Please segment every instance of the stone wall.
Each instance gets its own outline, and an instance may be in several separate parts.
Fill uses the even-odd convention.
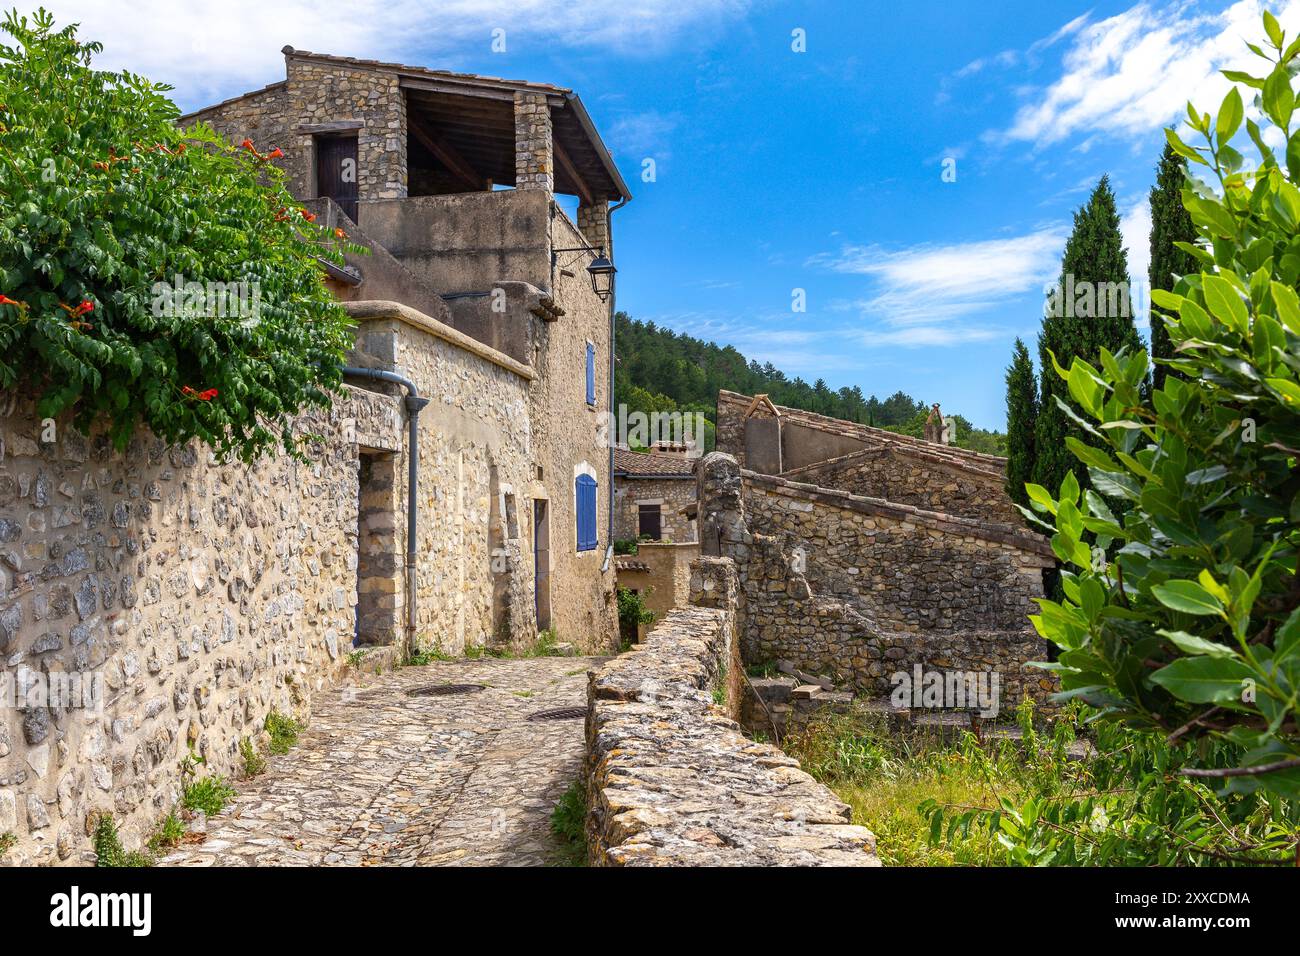
[[[358,354],[370,365],[395,370],[411,379],[430,404],[420,415],[420,470],[416,645],[458,655],[467,646],[523,646],[537,635],[532,600],[533,566],[527,498],[536,493],[530,463],[532,452],[528,394],[534,371],[430,318],[394,303],[349,303],[348,310],[359,321]],[[399,507],[395,543],[398,556],[405,553],[406,466],[395,469],[392,501]],[[400,574],[395,583],[400,611],[404,583]]]
[[[1004,490],[1005,474],[982,467],[973,467],[947,456],[930,454],[925,450],[901,447],[895,443],[883,443],[879,446],[782,473],[782,477],[790,480],[848,492],[857,495],[881,498],[938,512],[1016,526],[1023,525],[1023,519]]]
[[[682,513],[682,509],[695,502],[695,482],[694,478],[678,479],[662,479],[617,477],[615,481],[615,540],[636,540],[639,536],[639,502],[660,502],[660,517],[662,541],[687,542],[696,540],[695,522]]]
[[[594,866],[878,866],[872,833],[849,823],[850,809],[777,748],[745,738],[733,719],[739,668],[735,637],[738,586],[730,561],[701,559],[694,568],[692,593],[699,605],[675,610],[656,626],[643,644],[594,671],[589,677],[587,731],[588,845]]]
[[[1047,541],[1020,529],[950,516],[742,471],[732,457],[715,453],[702,462],[700,480],[701,552],[735,558],[740,583],[742,651],[748,664],[783,660],[875,698],[890,695],[892,674],[920,665],[929,670],[998,672],[1003,707],[1013,707],[1024,694],[1040,699],[1056,688],[1046,673],[1028,664],[1047,659],[1047,646],[1031,628],[1026,617],[1037,610],[1031,599],[1042,595],[1041,570],[1054,562]]]
[[[89,861],[88,820],[100,810],[115,814],[127,846],[136,846],[178,797],[178,762],[191,748],[207,759],[209,772],[233,774],[241,737],[256,737],[271,709],[306,716],[312,695],[341,671],[352,640],[357,589],[358,448],[398,451],[403,442],[401,407],[387,396],[350,388],[329,412],[314,413],[298,424],[323,439],[307,448],[307,461],[271,455],[250,467],[220,463],[198,444],[171,447],[143,432],[121,454],[101,434],[84,437],[67,422],[57,422],[53,441],[30,407],[8,399],[0,417],[0,643],[4,679],[29,686],[63,674],[103,679],[102,707],[36,706],[0,710],[0,834],[12,832],[19,840],[4,862],[48,863]]]

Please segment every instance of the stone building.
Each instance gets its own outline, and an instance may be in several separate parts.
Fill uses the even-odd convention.
[[[637,553],[616,558],[617,586],[641,595],[645,605],[661,621],[672,608],[685,606],[689,597],[690,563],[699,555],[694,516],[696,496],[695,466],[698,460],[688,445],[660,442],[647,452],[636,452],[622,448],[615,448],[615,541],[626,543],[636,542]],[[638,633],[643,636],[647,629],[643,624]]]
[[[1042,571],[1055,563],[1045,538],[1027,530],[1002,491],[1004,460],[775,405],[766,399],[723,392],[718,399],[717,451],[700,463],[699,517],[701,554],[733,558],[739,575],[741,649],[747,664],[785,663],[872,698],[888,698],[896,674],[914,669],[948,673],[998,673],[1002,706],[1014,707],[1024,695],[1043,701],[1056,685],[1031,663],[1048,659],[1048,648],[1027,621],[1043,592]]]
[[[691,542],[697,539],[694,519],[686,513],[696,499],[695,464],[697,460],[686,448],[669,450],[662,444],[645,453],[616,448],[614,453],[615,525],[615,541],[654,541]]]
[[[613,491],[610,452],[601,435],[608,414],[612,339],[611,303],[598,297],[586,268],[599,253],[612,259],[611,204],[627,202],[630,193],[576,93],[560,87],[285,49],[285,80],[181,118],[207,122],[232,141],[252,140],[258,149],[278,147],[294,195],[313,200],[371,253],[350,258],[338,292],[367,315],[379,315],[390,300],[476,340],[531,371],[519,417],[524,441],[516,470],[496,462],[489,513],[503,515],[508,560],[521,562],[535,586],[503,624],[512,631],[549,627],[583,647],[610,621],[613,581],[609,527]],[[402,371],[405,363],[382,343],[368,351],[376,367]],[[557,193],[578,197],[575,223],[556,199]],[[441,536],[436,546],[455,551],[456,545]]]
[[[286,51],[286,80],[184,118],[207,121],[234,142],[250,139],[262,153],[279,146],[295,195],[369,251],[328,272],[330,284],[358,324],[347,387],[330,410],[304,416],[294,426],[315,437],[304,461],[270,455],[250,467],[219,461],[201,444],[171,447],[143,432],[118,454],[104,434],[81,435],[64,420],[51,433],[24,396],[0,396],[0,689],[18,702],[0,711],[0,834],[17,838],[2,862],[88,862],[90,820],[111,811],[128,848],[137,847],[178,798],[180,760],[193,749],[213,773],[237,774],[241,739],[257,740],[271,711],[307,716],[313,695],[345,673],[354,647],[367,652],[367,665],[395,659],[412,646],[456,654],[471,646],[524,646],[547,626],[584,651],[611,649],[617,640],[612,543],[613,464],[605,434],[613,315],[585,269],[598,255],[611,256],[610,203],[627,201],[628,192],[577,97],[560,88]],[[555,192],[579,196],[575,223],[556,201]],[[417,537],[408,542],[407,516],[414,501]],[[408,487],[412,451],[417,451],[418,483]],[[74,683],[77,694],[48,692]]]

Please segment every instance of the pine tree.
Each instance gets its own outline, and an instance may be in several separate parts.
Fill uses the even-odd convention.
[[[1012,500],[1027,507],[1030,501],[1025,491],[1025,484],[1032,480],[1036,451],[1035,427],[1038,414],[1038,396],[1032,360],[1027,348],[1021,339],[1017,338],[1014,343],[1012,364],[1006,370],[1007,436],[1007,491]]]
[[[1052,355],[1062,368],[1069,368],[1076,355],[1097,366],[1102,347],[1116,353],[1121,349],[1134,350],[1143,348],[1132,314],[1129,276],[1116,202],[1107,177],[1103,176],[1086,204],[1075,214],[1073,230],[1065,246],[1059,285],[1049,294],[1038,342],[1040,402],[1036,425],[1036,452],[1032,480],[1055,492],[1069,470],[1076,470],[1081,486],[1088,486],[1087,476],[1067,447],[1064,438],[1079,433],[1056,403],[1057,396],[1069,403],[1068,388],[1053,367]]]
[[[1149,281],[1151,289],[1171,290],[1177,277],[1198,271],[1195,257],[1174,245],[1176,241],[1195,243],[1198,238],[1194,224],[1181,199],[1181,188],[1184,182],[1186,162],[1166,143],[1157,171],[1156,182],[1150,193],[1151,220]],[[1153,307],[1150,314],[1151,355],[1153,359],[1173,357],[1170,340],[1162,322]],[[1153,379],[1155,388],[1161,388],[1168,370],[1164,366],[1154,363]]]

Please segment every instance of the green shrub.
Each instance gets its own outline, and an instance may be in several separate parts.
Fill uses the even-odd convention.
[[[150,854],[156,856],[161,854],[163,850],[176,847],[185,835],[186,827],[184,822],[176,811],[172,810],[155,828],[148,845]]]
[[[270,753],[276,755],[282,755],[288,752],[296,743],[303,726],[300,722],[291,717],[273,710],[268,715],[265,722],[265,729],[270,738],[268,748]]]
[[[224,778],[219,775],[211,775],[191,781],[183,788],[182,803],[185,809],[192,811],[201,811],[209,817],[218,814],[235,795],[236,791],[225,782]]]
[[[240,752],[243,764],[243,774],[245,779],[251,779],[266,771],[266,758],[259,753],[251,738],[246,737],[240,740]]]
[[[625,588],[617,588],[618,616],[620,635],[624,644],[628,645],[636,641],[641,625],[650,625],[655,619],[655,614],[645,608],[643,596]]]
[[[111,815],[105,813],[99,815],[95,822],[92,837],[92,844],[96,858],[96,867],[147,867],[152,865],[152,859],[148,854],[137,851],[128,852],[123,847],[115,824]]]
[[[324,286],[320,259],[341,263],[339,236],[312,222],[287,191],[270,144],[233,146],[202,123],[180,132],[173,124],[180,113],[162,86],[130,74],[96,71],[89,66],[102,45],[78,41],[74,25],[58,31],[43,9],[31,21],[11,11],[1,26],[16,45],[0,47],[0,385],[33,391],[42,417],[72,412],[81,431],[107,421],[114,445],[122,450],[140,424],[171,444],[197,437],[217,451],[250,460],[276,443],[295,453],[302,438],[290,432],[294,413],[327,405],[341,381],[342,360],[351,343],[348,318]],[[219,296],[232,283],[247,283],[237,310]],[[179,275],[184,291],[174,300],[167,292]]]
[[[1188,178],[1182,198],[1202,241],[1177,244],[1196,258],[1201,272],[1180,277],[1173,290],[1152,292],[1173,346],[1172,374],[1145,402],[1146,354],[1101,354],[1098,367],[1076,358],[1068,371],[1057,366],[1077,410],[1061,403],[1091,442],[1068,438],[1070,450],[1087,469],[1094,489],[1082,495],[1072,474],[1054,495],[1034,484],[1027,487],[1037,519],[1052,533],[1052,547],[1064,565],[1061,602],[1043,601],[1033,623],[1061,649],[1057,669],[1066,693],[1097,706],[1102,717],[1168,736],[1171,771],[1216,782],[1223,792],[1267,791],[1300,800],[1300,468],[1300,188],[1300,129],[1290,131],[1296,98],[1292,83],[1300,40],[1288,45],[1274,18],[1264,14],[1273,68],[1265,78],[1227,71],[1228,79],[1258,91],[1266,131],[1247,118],[1245,126],[1261,157],[1253,170],[1231,144],[1245,117],[1240,89],[1233,86],[1213,118],[1189,105],[1189,121],[1208,145],[1193,148],[1169,130],[1168,141],[1189,164],[1189,174],[1209,170],[1214,186]],[[1281,159],[1267,144],[1271,132],[1288,139]],[[1122,525],[1107,501],[1122,503]]]

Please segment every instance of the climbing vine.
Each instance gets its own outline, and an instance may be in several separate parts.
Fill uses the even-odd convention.
[[[311,407],[326,407],[340,384],[342,359],[351,342],[347,314],[333,301],[323,281],[322,259],[340,264],[346,237],[319,224],[289,196],[274,144],[227,143],[204,123],[177,130],[178,109],[165,95],[169,88],[133,74],[99,71],[90,66],[101,44],[77,40],[75,25],[56,30],[52,16],[41,9],[30,20],[11,11],[0,26],[15,45],[0,45],[0,389],[21,389],[35,395],[43,418],[71,413],[81,431],[106,422],[114,444],[121,450],[141,424],[170,443],[198,437],[218,452],[250,460],[274,445],[296,450],[291,417]]]

